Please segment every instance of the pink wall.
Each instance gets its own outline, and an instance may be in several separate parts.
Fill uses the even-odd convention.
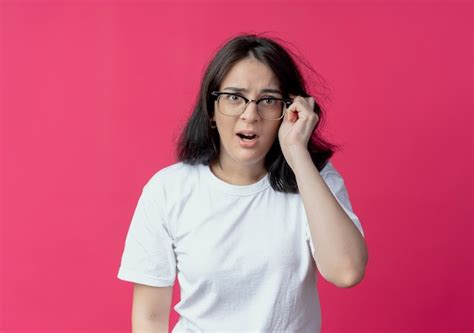
[[[364,227],[369,250],[369,262],[364,282],[353,288],[341,290],[321,279],[319,283],[323,316],[323,332],[469,332],[473,330],[472,221],[472,115],[473,105],[472,58],[473,2],[392,1],[350,2],[229,2],[225,4],[207,2],[87,1],[70,4],[66,1],[3,1],[0,6],[1,58],[1,248],[0,332],[49,332],[58,331],[110,332],[129,331],[132,285],[115,278],[129,222],[144,182],[157,170],[174,162],[174,140],[194,101],[203,70],[215,50],[226,39],[240,32],[269,32],[288,41],[327,79],[331,90],[326,127],[327,137],[344,146],[333,160],[345,179],[353,205]],[[178,283],[172,304],[178,301]],[[172,327],[178,318],[171,312]]]

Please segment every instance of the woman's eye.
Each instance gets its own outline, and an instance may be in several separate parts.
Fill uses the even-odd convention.
[[[236,95],[227,95],[226,98],[230,101],[234,102],[240,100],[240,96]]]
[[[266,98],[265,100],[264,98],[264,103],[268,105],[271,105],[275,103],[275,99],[273,98]]]

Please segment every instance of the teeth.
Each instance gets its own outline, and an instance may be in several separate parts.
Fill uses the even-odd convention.
[[[241,133],[238,133],[238,136],[244,139],[250,140],[255,138],[256,136],[255,134],[249,135],[245,135]]]

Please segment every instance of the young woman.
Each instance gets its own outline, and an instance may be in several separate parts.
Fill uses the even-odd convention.
[[[316,268],[327,281],[339,287],[349,287],[361,282],[368,258],[362,226],[352,209],[343,179],[330,161],[334,147],[319,137],[316,131],[323,114],[318,104],[306,91],[303,78],[289,52],[273,39],[254,35],[240,35],[227,42],[217,53],[210,63],[204,76],[195,108],[181,135],[178,145],[178,162],[158,171],[144,187],[130,225],[117,278],[135,283],[132,313],[133,332],[147,329],[167,332],[172,290],[177,273],[181,291],[181,301],[173,308],[181,317],[172,332],[319,332],[321,327],[320,306],[316,282]]]

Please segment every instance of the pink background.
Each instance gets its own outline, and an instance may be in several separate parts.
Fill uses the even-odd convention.
[[[319,284],[323,317],[323,332],[467,332],[473,331],[472,212],[473,2],[426,1],[296,2],[287,1],[194,2],[30,1],[3,1],[0,6],[1,58],[1,254],[0,332],[125,332],[130,330],[132,285],[116,278],[129,221],[144,183],[159,169],[174,162],[174,144],[182,125],[191,111],[205,66],[222,42],[240,32],[267,32],[288,41],[327,80],[331,99],[327,101],[326,137],[344,146],[332,161],[344,177],[354,209],[362,221],[369,250],[369,262],[364,281],[352,289],[339,289],[320,278]],[[178,301],[179,289],[176,283],[173,304]],[[171,328],[177,321],[175,310],[171,314]]]

